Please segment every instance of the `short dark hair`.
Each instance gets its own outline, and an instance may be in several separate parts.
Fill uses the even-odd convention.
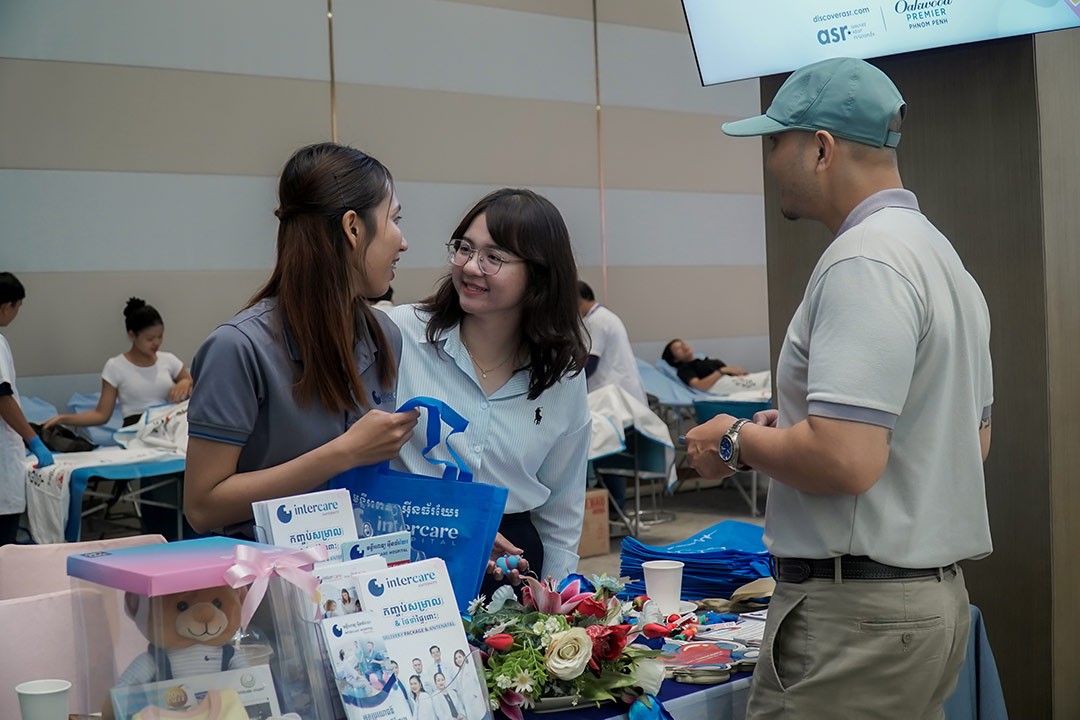
[[[589,302],[595,301],[595,295],[591,287],[585,282],[579,280],[578,286],[579,296],[580,300],[591,301]]]
[[[663,350],[662,355],[662,359],[670,365],[674,366],[678,362],[675,358],[672,348],[675,343],[680,342],[679,337],[670,341]]]
[[[6,272],[0,272],[0,305],[17,302],[23,300],[26,295],[24,286],[13,273]]]
[[[142,299],[135,297],[130,297],[127,302],[124,311],[126,330],[136,335],[145,329],[159,325],[164,325],[161,315],[153,306],[149,305]]]
[[[495,243],[523,259],[526,263],[527,283],[522,306],[522,335],[528,351],[530,377],[528,399],[534,400],[569,373],[577,373],[583,369],[588,353],[584,330],[574,293],[577,282],[577,270],[568,230],[558,209],[546,198],[528,189],[503,188],[488,194],[468,211],[450,237],[460,240],[477,216],[485,215],[488,231]],[[435,293],[420,303],[420,310],[430,313],[426,333],[428,341],[434,343],[441,333],[460,323],[465,315],[452,281],[452,275],[448,273],[440,282]]]

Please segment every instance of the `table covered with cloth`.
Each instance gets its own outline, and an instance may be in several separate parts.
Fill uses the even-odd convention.
[[[30,534],[36,544],[74,542],[80,539],[83,500],[91,477],[117,481],[158,479],[181,476],[186,466],[185,456],[174,451],[144,448],[140,449],[108,448],[91,452],[71,453],[54,453],[55,464],[45,468],[35,468],[36,459],[27,458],[27,510]]]
[[[999,677],[980,611],[971,605],[971,629],[966,657],[955,690],[945,703],[946,720],[1008,720]],[[736,673],[728,682],[718,685],[688,685],[665,680],[658,697],[675,720],[741,720],[745,717],[752,679],[750,673]],[[609,703],[599,706],[585,704],[558,714],[565,720],[627,720],[626,706]],[[525,711],[525,720],[538,720],[551,716]]]

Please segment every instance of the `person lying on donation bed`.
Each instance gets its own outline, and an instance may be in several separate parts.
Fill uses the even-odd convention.
[[[591,429],[584,371],[587,347],[577,305],[577,273],[568,230],[558,210],[550,201],[527,189],[500,189],[481,199],[464,217],[447,242],[450,270],[430,297],[418,304],[396,306],[390,314],[402,330],[403,346],[398,392],[399,397],[430,396],[441,399],[470,421],[466,430],[449,438],[449,444],[472,470],[477,481],[506,487],[509,495],[494,554],[521,554],[534,572],[560,579],[575,571],[584,504],[586,461]],[[424,440],[419,435],[402,448],[399,463],[410,472],[431,475],[437,471],[422,455]],[[490,573],[481,591],[489,597],[498,584],[507,580],[501,569],[489,563]],[[510,573],[509,581],[517,583],[524,564]]]
[[[365,299],[386,292],[400,254],[408,247],[400,229],[401,211],[391,174],[379,161],[354,148],[324,142],[297,151],[284,167],[279,184],[277,259],[271,277],[245,310],[214,330],[196,353],[193,368],[196,384],[190,404],[185,506],[190,525],[202,532],[252,520],[251,502],[325,489],[328,479],[355,466],[375,464],[394,457],[413,432],[418,416],[417,412],[393,413],[400,334],[383,312],[371,309]]]
[[[707,391],[719,380],[726,376],[745,376],[747,372],[735,366],[726,365],[723,361],[711,358],[697,358],[690,344],[680,339],[674,339],[667,344],[662,353],[662,359],[676,369],[679,378],[686,384],[698,390]]]
[[[164,335],[164,325],[160,312],[140,298],[133,297],[128,300],[124,310],[125,324],[131,347],[123,353],[108,359],[102,371],[101,391],[97,407],[93,410],[75,414],[60,414],[46,421],[42,427],[47,428],[57,424],[78,427],[98,426],[107,424],[119,400],[124,427],[135,423],[146,409],[156,405],[179,402],[189,397],[192,387],[192,376],[177,355],[160,350]]]

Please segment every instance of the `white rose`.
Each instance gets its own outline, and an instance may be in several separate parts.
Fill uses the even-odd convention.
[[[545,665],[552,675],[562,680],[572,680],[580,676],[585,669],[592,654],[592,641],[584,628],[573,627],[566,631],[553,634],[545,658]]]
[[[633,673],[636,683],[646,694],[657,695],[665,676],[665,666],[661,660],[654,658],[644,658],[637,660]]]

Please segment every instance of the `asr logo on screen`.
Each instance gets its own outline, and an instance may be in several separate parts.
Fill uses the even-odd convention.
[[[831,28],[823,29],[817,32],[817,38],[820,45],[826,45],[848,41],[848,31],[849,27],[845,25]]]

